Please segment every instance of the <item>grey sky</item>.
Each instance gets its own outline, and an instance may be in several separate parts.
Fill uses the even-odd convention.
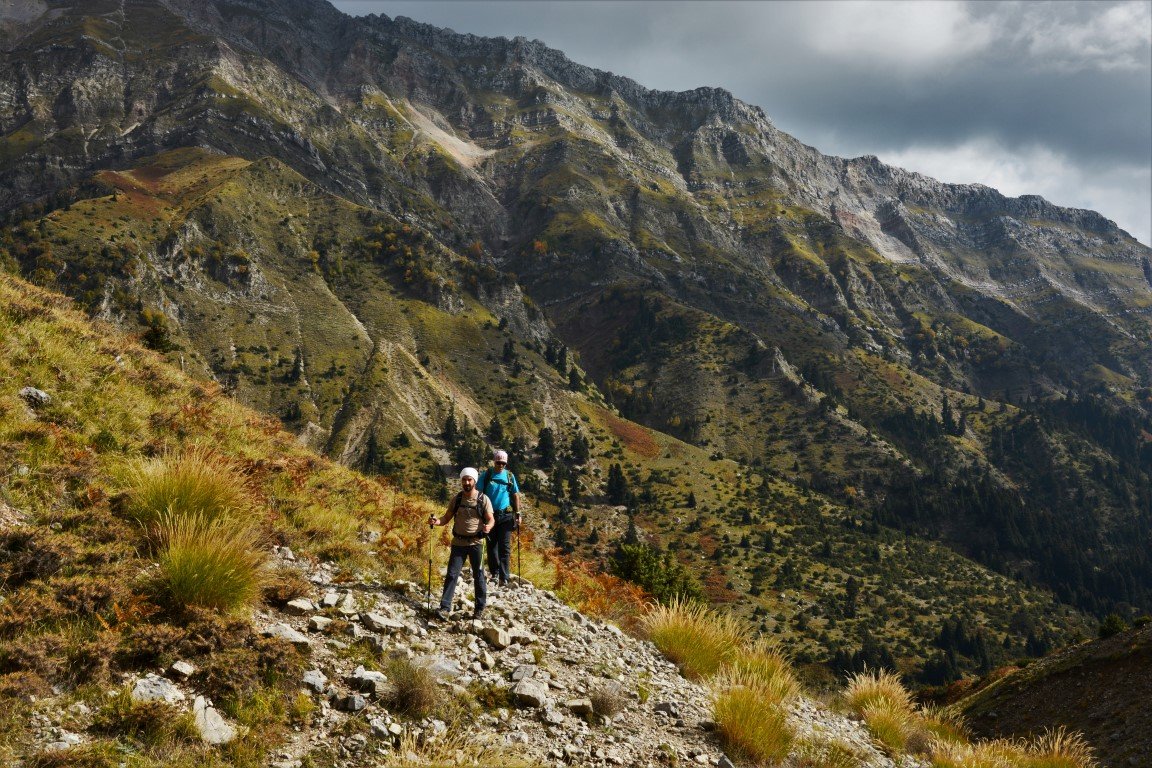
[[[630,77],[647,87],[674,90],[717,85],[762,108],[780,128],[828,154],[850,157],[864,154],[950,182],[981,182],[1010,195],[1039,194],[1057,204],[1098,210],[1146,244],[1152,243],[1152,0],[1109,2],[966,2],[951,0],[896,2],[676,2],[424,0],[335,0],[334,5],[347,13],[399,15],[477,35],[536,38],[581,63]]]

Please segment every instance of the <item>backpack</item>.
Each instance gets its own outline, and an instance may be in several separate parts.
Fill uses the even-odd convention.
[[[474,535],[470,536],[458,531],[458,524],[461,518],[458,514],[463,497],[463,491],[457,493],[452,503],[453,523],[452,531],[453,535],[462,538],[475,538],[478,540],[486,538],[487,535],[483,532],[484,510],[486,508],[493,513],[493,519],[495,514],[492,508],[491,502],[485,494],[479,492],[476,501],[480,527]]]
[[[477,484],[477,489],[483,493],[489,482],[493,482],[499,485],[504,485],[510,487],[512,483],[517,481],[511,471],[506,469],[507,476],[507,480],[494,480],[492,477],[492,468],[488,467],[481,476],[480,480]],[[501,514],[504,510],[497,511],[493,510],[494,514]]]

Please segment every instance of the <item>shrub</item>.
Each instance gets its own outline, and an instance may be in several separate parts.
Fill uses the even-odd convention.
[[[391,685],[383,700],[389,710],[399,712],[414,718],[422,718],[433,713],[442,700],[441,691],[435,676],[427,667],[415,664],[411,660],[402,657],[393,660],[387,665],[386,674]]]
[[[772,763],[783,760],[788,756],[795,738],[794,732],[779,701],[773,699],[774,694],[764,689],[759,678],[746,673],[730,672],[719,677],[714,685],[714,716],[720,738],[726,749],[740,758],[755,764]]]
[[[266,555],[258,532],[247,523],[226,518],[213,519],[198,512],[183,516],[166,515],[158,522],[157,539],[160,543],[160,572],[156,578],[156,587],[162,597],[177,606],[197,606],[231,612],[247,608],[259,601],[266,578],[264,567]]]
[[[733,660],[739,648],[744,645],[750,631],[733,616],[717,613],[701,605],[675,600],[667,605],[655,605],[641,620],[644,630],[653,643],[690,678],[698,680],[714,675],[722,665]]]
[[[179,456],[171,455],[139,462],[129,468],[123,510],[131,518],[149,528],[160,522],[161,517],[198,515],[209,520],[225,517],[240,517],[252,507],[246,478],[228,461],[203,449],[193,449]]]

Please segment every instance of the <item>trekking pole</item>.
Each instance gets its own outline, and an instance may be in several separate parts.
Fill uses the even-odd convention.
[[[433,533],[435,526],[430,522],[429,548],[427,586],[426,591],[426,610],[430,610],[431,598],[431,582],[433,559]]]
[[[520,530],[522,522],[518,522],[516,528],[517,558],[517,571],[518,581],[522,582],[522,571],[521,550],[520,539],[521,541]]]

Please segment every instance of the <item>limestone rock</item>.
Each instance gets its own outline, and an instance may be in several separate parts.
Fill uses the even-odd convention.
[[[538,708],[545,706],[548,701],[548,687],[539,681],[531,679],[522,679],[512,689],[512,693],[520,705]]]
[[[203,696],[197,696],[194,701],[193,708],[193,714],[194,722],[202,740],[209,744],[216,745],[227,744],[237,737],[237,731],[219,713],[215,708],[208,706]]]
[[[133,699],[137,701],[162,701],[170,704],[174,704],[185,700],[185,694],[171,682],[155,674],[149,674],[136,682],[131,694]]]
[[[311,642],[308,637],[284,623],[277,623],[263,630],[262,634],[267,637],[279,639],[289,643],[302,650],[311,650]]]

